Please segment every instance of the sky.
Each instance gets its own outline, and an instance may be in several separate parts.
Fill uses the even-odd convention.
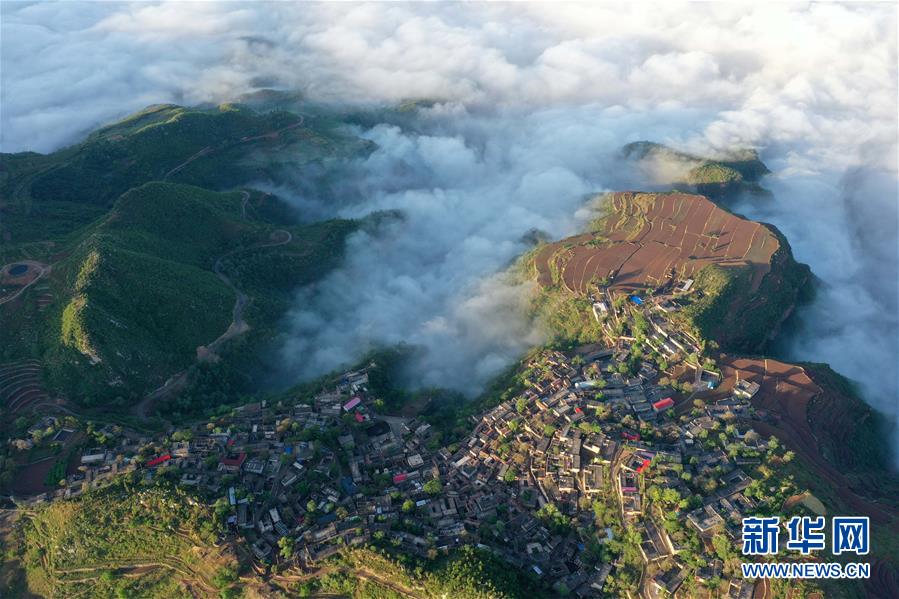
[[[542,334],[522,314],[529,290],[498,275],[526,246],[521,237],[534,228],[558,238],[575,232],[589,216],[584,199],[602,191],[641,185],[614,158],[626,142],[648,139],[709,155],[743,146],[756,147],[773,173],[764,184],[775,192],[774,201],[741,203],[738,212],[777,226],[788,237],[797,259],[810,265],[821,284],[814,303],[803,308],[779,350],[788,359],[828,362],[860,383],[867,401],[890,415],[899,413],[899,309],[897,305],[897,25],[895,4],[713,3],[525,4],[39,3],[3,2],[0,29],[0,147],[5,151],[50,151],[74,142],[91,129],[152,103],[226,101],[260,87],[299,90],[315,101],[375,107],[418,98],[437,100],[414,131],[383,125],[355,132],[377,143],[377,151],[354,166],[354,184],[366,201],[318,208],[352,218],[378,209],[401,208],[407,217],[378,235],[362,232],[351,238],[347,263],[317,286],[299,292],[281,355],[289,369],[302,377],[341,365],[376,344],[405,340],[424,347],[415,383],[447,385],[473,394]],[[317,199],[293,197],[300,207]]]

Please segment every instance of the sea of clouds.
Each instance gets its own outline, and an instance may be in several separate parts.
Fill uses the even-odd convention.
[[[541,336],[522,315],[528,286],[511,284],[496,274],[528,247],[521,237],[536,228],[556,238],[575,232],[589,216],[584,198],[603,190],[642,185],[616,158],[619,147],[646,138],[705,155],[741,146],[756,147],[773,173],[764,184],[775,192],[775,200],[744,202],[737,211],[777,226],[788,237],[797,259],[809,264],[822,283],[814,303],[802,309],[781,350],[787,359],[828,362],[860,383],[868,402],[891,415],[899,413],[899,309],[897,305],[897,14],[893,4],[543,4],[29,3],[2,3],[1,149],[51,151],[74,141],[94,127],[152,103],[224,101],[261,87],[300,90],[312,100],[373,107],[421,97],[439,101],[421,113],[414,128],[383,124],[356,133],[377,143],[377,150],[352,168],[355,201],[317,207],[320,212],[352,217],[383,209],[402,209],[405,219],[352,236],[346,264],[317,286],[300,291],[282,354],[288,368],[300,377],[323,372],[360,356],[373,345],[403,341],[423,347],[413,381],[474,392]],[[295,197],[299,206],[318,199]]]

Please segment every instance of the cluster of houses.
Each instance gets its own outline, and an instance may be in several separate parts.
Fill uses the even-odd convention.
[[[199,424],[175,441],[123,438],[117,449],[87,449],[81,457],[82,469],[59,494],[67,497],[103,484],[118,473],[135,471],[147,481],[163,475],[214,499],[233,533],[243,537],[259,564],[283,559],[285,545],[302,567],[311,567],[348,546],[383,543],[426,559],[463,544],[484,546],[518,568],[531,571],[551,587],[577,597],[600,597],[622,561],[598,559],[583,531],[600,544],[610,543],[623,530],[638,530],[643,567],[639,593],[646,597],[681,596],[687,587],[715,583],[719,597],[751,597],[754,584],[739,578],[728,579],[710,541],[717,534],[739,542],[740,520],[757,506],[744,492],[753,480],[748,474],[759,459],[726,451],[713,441],[726,423],[742,422],[732,441],[743,447],[763,450],[765,441],[744,425],[757,384],[738,380],[731,395],[699,408],[661,381],[661,366],[648,355],[626,373],[619,367],[630,359],[633,336],[609,337],[609,347],[567,354],[547,349],[525,365],[526,390],[473,419],[471,434],[443,448],[434,426],[423,419],[379,416],[368,388],[367,371],[350,372],[308,401],[248,404],[212,424]],[[658,303],[641,302],[620,311],[595,301],[594,310],[606,319],[627,317],[628,311],[644,313],[652,326],[647,341],[657,352],[670,358],[699,350],[690,338],[669,325]],[[683,528],[672,533],[653,487],[693,500],[689,506],[677,508]],[[593,505],[606,503],[617,516],[618,525],[598,524]],[[697,540],[704,566],[697,567],[682,560],[690,539]],[[714,492],[696,493],[696,480],[711,481]]]

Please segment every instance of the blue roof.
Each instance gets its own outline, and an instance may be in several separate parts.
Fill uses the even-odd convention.
[[[288,445],[284,447],[284,453],[289,455],[293,453],[293,446],[289,445]]]
[[[342,489],[347,495],[351,495],[355,494],[357,488],[355,484],[350,476],[346,476],[340,479],[339,483]]]
[[[634,303],[638,305],[642,305],[643,304],[643,300],[639,296],[633,295],[631,297],[630,295],[630,300]]]

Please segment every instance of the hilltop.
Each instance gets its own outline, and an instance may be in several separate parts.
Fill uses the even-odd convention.
[[[92,133],[82,142],[46,155],[29,152],[0,155],[0,212],[4,217],[0,225],[0,236],[8,242],[34,241],[68,234],[100,216],[127,190],[153,180],[178,182],[216,190],[227,190],[251,181],[277,180],[287,168],[297,169],[329,159],[349,156],[370,151],[371,143],[342,133],[338,123],[323,117],[311,118],[281,110],[259,112],[242,105],[226,104],[211,108],[194,108],[171,105],[152,106]]]
[[[647,141],[629,143],[622,148],[622,155],[647,171],[659,184],[681,188],[706,196],[718,202],[729,202],[745,194],[762,197],[771,196],[760,184],[762,178],[771,172],[761,160],[755,149],[740,149],[729,152],[727,156],[720,158],[703,157],[680,151],[658,143]]]
[[[559,298],[585,301],[606,289],[618,292],[650,293],[672,287],[676,281],[688,281],[694,292],[684,296],[679,305],[684,308],[678,315],[695,335],[739,351],[760,351],[791,309],[808,277],[808,268],[794,261],[786,240],[771,226],[749,221],[726,211],[702,196],[679,193],[654,193],[623,192],[606,195],[599,202],[600,217],[591,224],[589,232],[542,246],[529,257],[529,269],[546,296],[539,301],[557,307]],[[578,327],[562,326],[570,333]]]

